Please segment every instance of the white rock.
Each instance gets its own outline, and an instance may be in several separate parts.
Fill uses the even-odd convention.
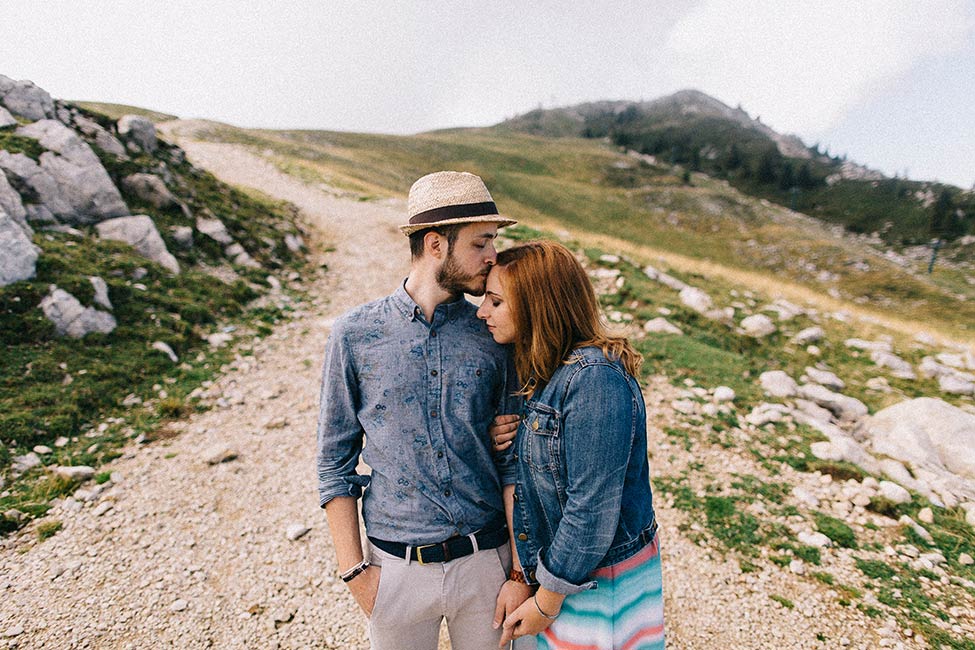
[[[848,421],[856,421],[868,414],[868,409],[863,403],[855,398],[831,391],[824,387],[817,384],[805,384],[799,387],[799,395],[805,399],[812,401],[833,413],[839,420]]]
[[[930,333],[921,331],[914,336],[914,340],[917,342],[927,346],[933,346],[937,345],[937,341]]]
[[[50,285],[50,293],[40,302],[40,307],[46,318],[54,324],[55,330],[59,335],[74,338],[82,338],[88,334],[94,332],[107,334],[113,332],[118,323],[111,314],[89,307],[85,307],[72,295],[54,285]]]
[[[14,80],[0,74],[0,102],[13,114],[33,121],[54,117],[55,109],[53,100],[49,93],[27,80]]]
[[[725,386],[720,386],[714,389],[713,397],[715,402],[720,403],[733,401],[736,396],[735,391],[729,387]]]
[[[38,454],[43,455],[49,454],[53,452],[51,448],[44,445],[38,445],[33,447],[32,451]]]
[[[22,473],[28,470],[41,465],[42,461],[36,453],[32,452],[21,456],[16,456],[11,459],[11,466],[14,472],[18,473]]]
[[[643,328],[645,332],[652,333],[661,333],[679,335],[683,334],[682,330],[662,317],[658,317],[646,322]]]
[[[871,360],[879,366],[891,369],[893,376],[900,378],[913,380],[916,379],[916,374],[911,364],[893,353],[881,350],[872,350],[870,356]]]
[[[219,446],[211,449],[205,454],[206,462],[211,465],[215,465],[235,460],[239,454],[235,449],[225,446]]]
[[[830,423],[833,418],[833,414],[828,410],[811,401],[803,399],[795,399],[796,408],[793,412],[794,416],[807,416],[798,418],[804,423],[808,423],[811,420],[819,423],[826,424]]]
[[[159,209],[164,209],[177,204],[177,199],[166,186],[163,180],[156,175],[144,173],[138,173],[127,176],[122,179],[122,186],[131,194]]]
[[[972,556],[967,553],[961,553],[957,560],[960,565],[966,566],[970,566],[975,564],[975,560]]]
[[[36,275],[36,265],[39,249],[33,244],[27,231],[0,206],[0,287],[32,278]],[[4,177],[2,169],[0,169],[0,177]]]
[[[761,426],[770,422],[777,422],[782,420],[784,416],[788,411],[788,407],[780,404],[776,404],[762,403],[755,407],[745,418],[747,422],[755,426]]]
[[[93,510],[92,514],[97,517],[99,517],[103,515],[113,508],[113,504],[109,501],[103,501]]]
[[[821,356],[821,350],[818,346],[814,345],[809,345],[806,349],[807,353],[812,356]]]
[[[4,636],[8,638],[13,638],[22,635],[25,631],[23,626],[15,624],[7,628],[4,632]]]
[[[820,326],[813,326],[802,330],[792,337],[791,341],[795,344],[801,346],[819,342],[821,340],[825,337],[825,332]]]
[[[887,380],[885,377],[872,377],[865,382],[866,388],[877,392],[886,393],[890,393],[892,389],[891,389]]]
[[[94,468],[87,466],[58,466],[50,468],[51,471],[58,475],[72,480],[83,481],[93,478],[96,472]]]
[[[924,356],[919,366],[919,370],[922,375],[929,378],[937,378],[944,374],[951,374],[951,368],[948,367],[939,363],[931,356]]]
[[[901,504],[911,502],[911,494],[903,487],[890,481],[883,480],[879,482],[878,489],[879,494],[885,498],[896,504]]]
[[[120,135],[134,142],[144,151],[148,153],[152,153],[156,150],[158,143],[155,128],[152,122],[143,116],[133,115],[125,115],[117,121],[117,130]]]
[[[919,521],[926,524],[930,524],[934,522],[934,517],[932,509],[929,507],[924,507],[917,513],[917,517]]]
[[[679,298],[683,304],[696,311],[703,314],[712,308],[713,303],[710,297],[703,291],[694,287],[686,287],[680,291]]]
[[[287,527],[286,534],[287,539],[294,541],[300,538],[309,532],[311,528],[302,524],[292,524]]]
[[[959,395],[970,395],[975,394],[975,383],[955,374],[944,374],[938,377],[939,385],[940,390],[946,394]]]
[[[0,106],[0,128],[3,128],[16,125],[19,123],[8,110],[2,106]]]
[[[971,509],[966,512],[966,522],[975,529],[975,509]]]
[[[835,391],[843,390],[846,386],[845,382],[834,373],[830,371],[807,366],[804,371],[809,380]]]
[[[122,241],[129,244],[142,256],[156,262],[174,274],[178,274],[180,270],[179,264],[175,257],[169,252],[152,219],[145,215],[130,216],[107,220],[97,224],[96,228],[101,239]]]
[[[698,404],[691,400],[676,400],[670,403],[673,409],[680,413],[690,415],[696,414],[698,410]]]
[[[869,351],[878,350],[889,352],[892,352],[892,347],[890,343],[886,341],[868,341],[856,338],[852,338],[847,340],[843,343],[848,347],[856,349]]]
[[[681,291],[688,287],[687,284],[665,273],[658,270],[651,266],[646,266],[644,270],[645,275],[652,280],[656,281],[676,291]]]
[[[797,534],[797,540],[804,545],[820,548],[824,548],[832,546],[832,540],[824,534],[819,532],[810,532],[802,531]]]
[[[299,235],[289,233],[284,236],[284,242],[289,251],[293,253],[297,253],[301,251],[304,246],[303,238]]]
[[[796,395],[798,391],[798,385],[788,374],[780,370],[762,372],[759,379],[761,386],[766,393],[773,396],[782,398],[789,397]]]
[[[906,515],[902,515],[898,521],[899,524],[910,526],[916,534],[929,543],[933,543],[933,538],[930,533],[910,517]]]
[[[233,335],[226,333],[216,333],[207,336],[206,339],[211,348],[216,348],[221,347],[233,339]]]
[[[797,575],[805,575],[806,571],[804,563],[800,559],[795,559],[790,562],[789,567],[790,572]]]
[[[762,314],[754,314],[747,317],[741,321],[740,326],[745,335],[757,338],[763,338],[777,331],[774,323],[769,317]]]
[[[931,552],[929,553],[925,553],[920,555],[918,559],[925,560],[935,566],[938,566],[945,563],[946,559],[942,553],[938,552]]]
[[[183,599],[176,599],[170,606],[169,610],[176,612],[180,612],[186,610],[188,607],[188,602]]]
[[[228,245],[233,243],[233,239],[227,230],[225,225],[218,219],[208,219],[201,217],[197,217],[196,222],[196,227],[198,231],[214,240],[218,243]]]
[[[95,276],[90,276],[89,279],[95,291],[94,298],[94,302],[109,310],[113,309],[112,303],[110,302],[107,283],[101,277]]]
[[[165,354],[173,363],[177,363],[179,360],[177,356],[170,346],[166,343],[162,341],[156,341],[152,343],[151,348],[155,350],[159,351]]]
[[[819,507],[819,499],[810,491],[798,486],[794,486],[791,491],[791,494],[801,503],[813,508]]]

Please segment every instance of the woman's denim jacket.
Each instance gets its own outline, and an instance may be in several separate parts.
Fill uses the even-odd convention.
[[[656,529],[649,478],[645,405],[638,383],[617,361],[609,360],[598,347],[586,347],[573,350],[571,363],[558,367],[550,382],[525,402],[515,444],[519,476],[515,491],[513,522],[518,555],[530,582],[536,582],[553,591],[569,594],[597,586],[589,576],[594,569],[615,564],[633,555],[653,539]]]

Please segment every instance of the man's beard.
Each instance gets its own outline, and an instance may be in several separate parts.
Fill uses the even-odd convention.
[[[484,295],[487,271],[475,274],[468,274],[461,271],[452,254],[448,253],[447,259],[438,271],[436,279],[439,286],[450,294],[459,295],[465,293],[475,296]]]

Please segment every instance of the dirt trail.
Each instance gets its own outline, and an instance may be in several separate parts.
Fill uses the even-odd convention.
[[[175,438],[132,449],[106,469],[114,472],[112,485],[74,512],[57,505],[50,514],[64,522],[64,530],[42,543],[30,529],[4,540],[0,555],[0,647],[43,648],[367,648],[364,622],[336,572],[324,515],[318,510],[313,467],[314,437],[321,354],[333,318],[354,305],[387,294],[408,271],[407,243],[395,227],[405,214],[404,201],[356,202],[285,175],[264,159],[240,146],[198,142],[189,137],[198,124],[178,122],[164,125],[163,132],[184,147],[192,161],[229,183],[251,187],[298,205],[314,232],[311,244],[326,264],[329,271],[310,288],[317,298],[244,357],[209,392],[227,404],[186,420]],[[815,633],[826,631],[834,644],[842,635],[855,640],[849,647],[871,647],[873,635],[867,629],[854,629],[824,592],[783,572],[744,577],[735,563],[689,541],[676,528],[685,516],[661,503],[657,508],[662,530],[668,634],[670,648],[823,648]],[[675,470],[662,428],[675,423],[670,403],[677,391],[660,377],[647,390],[654,472]],[[220,447],[237,453],[236,460],[211,466],[205,459]],[[769,590],[797,601],[795,610],[773,606],[766,594]],[[293,542],[285,531],[295,523],[310,527],[310,532]]]

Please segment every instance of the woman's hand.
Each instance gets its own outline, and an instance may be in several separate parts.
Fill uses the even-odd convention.
[[[511,614],[504,621],[502,638],[499,648],[514,639],[522,636],[539,634],[553,624],[554,618],[544,617],[538,607],[549,608],[542,611],[551,616],[557,616],[561,609],[561,604],[564,599],[564,595],[553,592],[540,588],[535,597],[530,598],[524,602]]]
[[[516,435],[520,417],[514,413],[510,415],[499,415],[494,418],[489,428],[488,433],[492,441],[492,447],[493,451],[498,452],[508,448],[512,443]]]
[[[502,586],[499,592],[493,624],[494,629],[499,628],[503,623],[507,617],[516,611],[518,607],[531,597],[533,589],[527,584],[508,579]]]

